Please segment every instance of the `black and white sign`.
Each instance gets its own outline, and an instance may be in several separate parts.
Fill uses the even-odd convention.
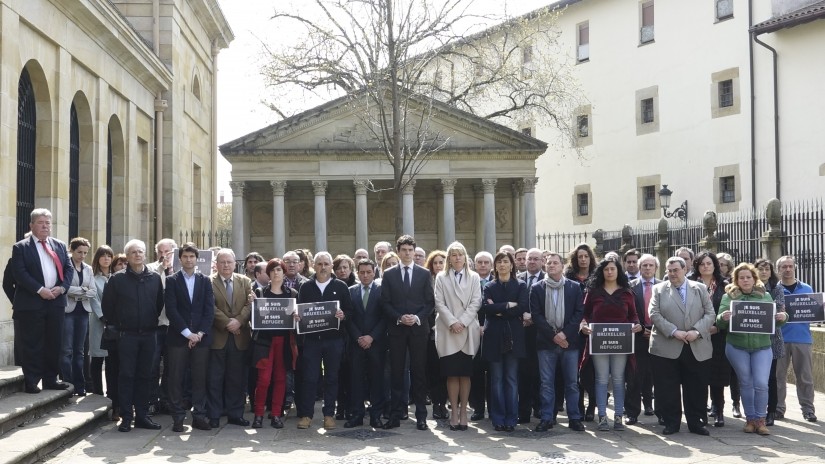
[[[195,272],[197,272],[208,276],[212,274],[212,264],[213,250],[199,250],[197,260]],[[173,256],[173,272],[178,272],[182,268],[177,248],[172,250]]]
[[[590,323],[591,333],[589,336],[589,352],[592,355],[609,354],[634,354],[634,339],[632,331],[633,323]]]
[[[253,330],[284,329],[294,329],[295,323],[293,316],[295,309],[295,299],[291,298],[256,298],[253,302],[252,311],[251,324]]]
[[[775,303],[771,302],[755,301],[732,301],[730,307],[732,313],[729,323],[729,331],[741,333],[754,333],[773,334],[775,330]]]
[[[340,325],[340,320],[334,316],[339,308],[339,301],[327,301],[329,302],[305,303],[296,305],[300,319],[298,323],[297,330],[299,334],[311,333],[329,330],[338,330]]]
[[[793,294],[785,295],[785,309],[789,316],[788,323],[800,323],[825,322],[825,307],[823,304],[825,294],[821,293],[815,293],[811,294]]]

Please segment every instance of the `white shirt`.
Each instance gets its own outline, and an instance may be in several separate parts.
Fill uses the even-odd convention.
[[[36,238],[32,237],[36,245],[36,246],[40,260],[44,281],[44,288],[50,289],[56,286],[58,277],[56,265],[51,255],[47,252]],[[46,246],[53,250],[47,238],[45,242]]]
[[[325,289],[333,279],[329,278],[327,281],[323,282],[323,283],[316,280],[315,281],[315,282],[319,289],[322,295],[324,293]]]

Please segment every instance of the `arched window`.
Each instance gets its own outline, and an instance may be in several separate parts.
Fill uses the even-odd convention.
[[[28,71],[24,69],[21,74],[18,87],[18,120],[17,143],[17,191],[16,214],[16,236],[18,240],[22,239],[25,233],[29,231],[30,213],[34,209],[35,195],[35,159],[36,137],[36,108],[34,90]]]
[[[201,100],[201,92],[199,79],[197,75],[196,74],[193,78],[192,88],[192,92],[196,99],[199,101]]]
[[[70,109],[70,141],[69,154],[70,158],[69,175],[69,233],[68,240],[78,236],[79,185],[79,163],[80,141],[78,115],[75,104],[73,102]]]
[[[112,205],[113,191],[112,187],[113,175],[113,150],[111,128],[107,129],[107,160],[106,183],[106,244],[112,244]]]

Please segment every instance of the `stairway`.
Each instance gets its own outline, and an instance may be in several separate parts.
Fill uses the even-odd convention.
[[[54,390],[44,390],[36,395],[23,392],[24,382],[21,368],[13,366],[2,366],[0,370],[0,463],[30,463],[38,461],[62,447],[73,443],[106,420],[110,402],[107,398],[97,395],[89,395],[85,397],[74,397],[72,389],[60,391]]]

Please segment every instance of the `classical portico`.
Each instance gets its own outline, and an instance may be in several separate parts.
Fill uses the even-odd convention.
[[[339,99],[250,134],[220,147],[222,153],[232,165],[233,221],[233,247],[238,255],[254,250],[267,255],[282,256],[285,250],[301,247],[351,254],[357,248],[370,248],[379,240],[394,241],[395,193],[392,189],[392,168],[383,154],[372,146],[359,120],[345,99]],[[473,253],[484,249],[494,251],[504,243],[530,247],[535,244],[535,160],[546,150],[546,144],[533,138],[444,105],[429,121],[444,141],[443,148],[432,154],[402,192],[403,231],[415,236],[419,244],[427,250],[444,247],[458,239]]]

